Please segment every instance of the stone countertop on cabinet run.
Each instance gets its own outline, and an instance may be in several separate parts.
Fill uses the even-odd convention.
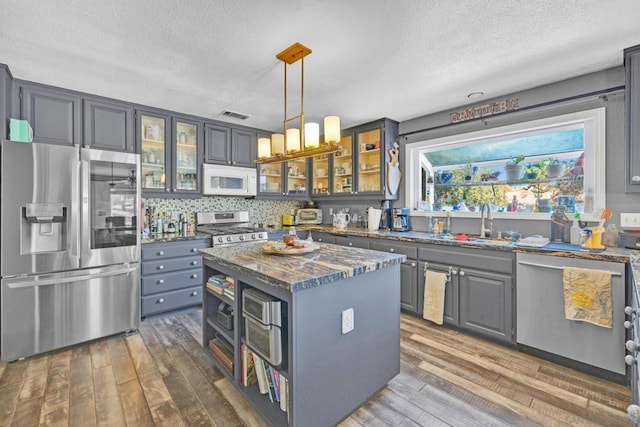
[[[178,241],[199,240],[203,240],[208,239],[211,237],[209,234],[199,233],[190,233],[186,235],[173,234],[151,235],[147,237],[143,237],[141,240],[141,244],[159,243],[174,242]]]
[[[301,255],[287,255],[267,254],[261,249],[265,242],[257,242],[215,247],[199,250],[205,260],[211,261],[237,271],[250,275],[267,284],[294,292],[334,282],[342,279],[401,264],[407,258],[402,255],[323,243],[318,243],[319,249],[313,252]]]

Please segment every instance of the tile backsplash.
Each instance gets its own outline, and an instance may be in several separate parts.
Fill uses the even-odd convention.
[[[249,211],[250,223],[261,224],[264,226],[281,224],[281,218],[283,214],[290,213],[291,210],[299,207],[300,203],[295,201],[265,200],[249,199],[238,197],[205,197],[198,199],[177,199],[145,198],[145,207],[154,207],[156,213],[162,212],[169,216],[174,213],[176,217],[180,213],[188,215],[191,230],[195,230],[195,212],[224,211],[245,210]]]

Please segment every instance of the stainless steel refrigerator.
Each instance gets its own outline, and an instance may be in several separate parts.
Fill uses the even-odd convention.
[[[46,144],[2,141],[0,152],[1,171],[0,184],[0,351],[2,360],[12,360],[137,328],[140,321],[140,238],[138,216],[140,201],[140,168],[139,155]]]

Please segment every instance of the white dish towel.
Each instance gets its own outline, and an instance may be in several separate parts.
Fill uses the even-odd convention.
[[[446,274],[427,270],[425,272],[425,282],[423,306],[423,318],[431,321],[439,325],[443,325],[445,292],[445,287],[447,278]]]

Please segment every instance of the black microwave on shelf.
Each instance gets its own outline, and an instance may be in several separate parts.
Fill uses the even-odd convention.
[[[245,321],[245,341],[249,348],[274,367],[280,367],[285,359],[286,335],[286,304],[278,299],[256,289],[249,288],[242,291],[242,314]]]

